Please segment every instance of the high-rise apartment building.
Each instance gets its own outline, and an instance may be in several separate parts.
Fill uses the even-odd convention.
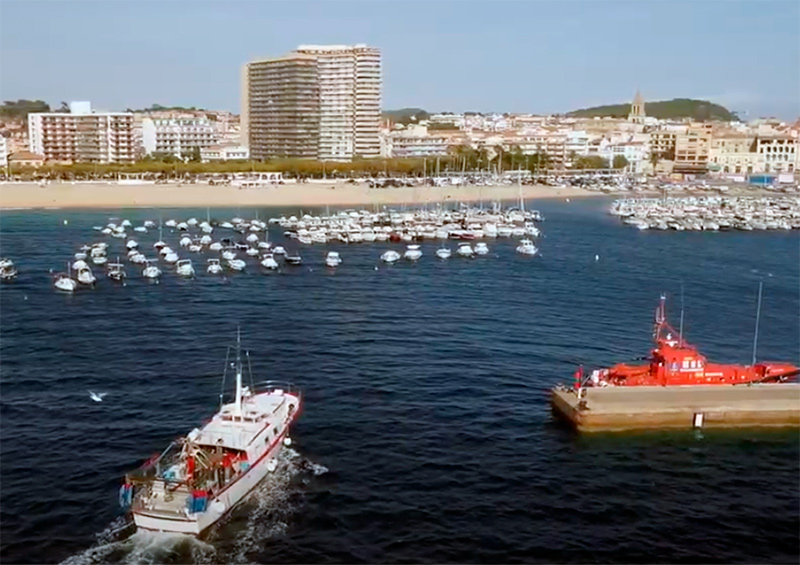
[[[66,162],[128,163],[134,162],[133,117],[132,113],[106,113],[92,112],[90,102],[71,102],[69,113],[33,113],[28,115],[29,148],[32,153],[43,155],[46,160]]]
[[[247,64],[243,70],[242,101],[242,131],[249,144],[251,157],[255,159],[284,158],[313,158],[322,160],[349,161],[355,157],[372,158],[380,156],[381,63],[379,50],[365,45],[345,46],[324,46],[304,45],[284,57],[255,61]]]

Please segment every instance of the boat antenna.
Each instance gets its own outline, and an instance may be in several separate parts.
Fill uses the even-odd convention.
[[[755,365],[756,361],[756,356],[758,336],[760,316],[762,297],[763,281],[759,281],[758,302],[757,308],[757,312],[753,344],[752,365]]]
[[[230,346],[226,350],[226,356],[224,368],[222,384],[220,394],[219,396],[220,400],[220,409],[222,408],[224,401],[224,394],[227,371],[229,366],[230,350]]]
[[[242,415],[242,370],[241,353],[240,330],[240,326],[237,325],[236,361],[236,397],[235,395],[236,413],[240,418]]]
[[[684,286],[681,282],[681,308],[679,329],[679,333],[680,347],[683,347],[684,343],[683,335],[684,321]]]

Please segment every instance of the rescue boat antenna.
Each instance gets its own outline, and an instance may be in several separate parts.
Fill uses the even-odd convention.
[[[235,403],[236,413],[241,419],[242,413],[242,366],[241,357],[240,334],[240,327],[237,326],[236,362],[236,390]]]
[[[756,361],[756,357],[758,336],[759,327],[762,296],[763,281],[759,281],[758,301],[757,310],[754,338],[753,344],[752,365],[755,365]]]

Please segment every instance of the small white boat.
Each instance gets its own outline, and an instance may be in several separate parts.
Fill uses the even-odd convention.
[[[229,261],[237,259],[236,258],[236,254],[234,251],[228,250],[224,250],[221,255],[222,259]]]
[[[532,241],[528,239],[524,239],[520,241],[520,245],[516,248],[516,252],[524,255],[533,256],[538,253],[538,248],[534,245]]]
[[[208,259],[207,273],[215,275],[223,273],[223,269],[220,263],[219,259]]]
[[[207,235],[203,235],[199,240],[200,245],[208,245],[212,244],[212,240],[211,236]]]
[[[397,261],[401,258],[400,254],[394,250],[388,250],[381,255],[381,260],[387,263],[393,263]]]
[[[138,226],[134,228],[135,233],[136,232],[143,233],[147,233],[148,231],[147,227],[143,226]]]
[[[329,251],[326,257],[325,261],[327,266],[334,268],[338,266],[342,263],[342,260],[339,253],[335,251]]]
[[[412,261],[416,261],[420,259],[422,255],[422,252],[419,245],[408,245],[406,250],[404,254],[404,259]]]
[[[146,260],[145,256],[141,253],[137,252],[128,258],[131,263],[138,264],[143,264],[147,261]]]
[[[87,285],[92,285],[96,283],[96,278],[93,274],[90,268],[87,266],[78,270],[77,275],[78,282]]]
[[[98,255],[100,256],[96,256],[92,257],[92,262],[96,265],[103,265],[107,263],[107,257],[103,255]]]
[[[487,244],[483,242],[479,242],[475,244],[474,251],[476,255],[486,255],[489,253],[489,249]]]
[[[443,259],[447,259],[451,257],[451,251],[449,248],[443,247],[438,249],[437,249],[436,253],[435,253],[438,258]]]
[[[192,243],[192,239],[187,235],[183,235],[179,241],[179,245],[182,247],[187,247],[191,245]]]
[[[169,264],[174,264],[178,262],[179,261],[179,257],[176,252],[171,251],[165,255],[164,258],[165,262]]]
[[[200,253],[202,250],[202,245],[197,244],[193,244],[188,247],[190,252],[196,253]]]
[[[260,264],[267,269],[273,270],[278,268],[278,264],[274,257],[272,253],[268,253],[264,255],[262,260]]]
[[[132,225],[130,221],[126,219],[123,219],[120,224],[120,226],[125,227],[131,227]]]
[[[78,285],[77,281],[71,278],[71,275],[68,269],[68,273],[57,273],[54,277],[54,285],[56,289],[67,292],[73,292],[77,289]]]
[[[244,260],[234,258],[227,261],[228,267],[236,271],[243,271],[247,265]]]
[[[77,260],[84,260],[87,258],[87,254],[84,252],[78,252],[74,254],[74,258]],[[3,266],[1,265],[0,265],[1,268]]]
[[[293,254],[286,254],[284,259],[287,264],[296,266],[302,264],[302,257],[297,253]]]
[[[273,248],[273,253],[276,255],[286,255],[286,253],[285,249],[281,246],[277,246]]]
[[[119,261],[118,257],[116,263],[108,263],[107,268],[108,268],[107,275],[110,279],[119,282],[126,278],[126,274],[124,270],[124,266]]]
[[[169,227],[173,228],[176,227],[177,224],[175,220],[174,219],[170,219],[163,223],[168,227]]]
[[[88,264],[83,260],[78,260],[71,264],[72,269],[77,270],[88,267]]]
[[[17,277],[18,273],[12,261],[8,259],[2,259],[0,262],[0,280],[7,282],[12,280]]]
[[[261,249],[270,249],[271,245],[269,242],[265,241],[259,241],[257,245],[258,248]]]
[[[142,272],[142,275],[146,278],[153,280],[159,278],[161,274],[161,270],[154,264],[155,260],[149,260],[145,259],[146,266]]]
[[[148,228],[155,228],[156,226],[155,222],[154,222],[150,220],[147,220],[143,222],[143,227]]]
[[[456,252],[458,256],[465,257],[473,257],[475,253],[473,249],[469,243],[460,243],[458,247]]]
[[[258,236],[254,233],[250,233],[245,239],[247,242],[251,243],[255,243],[259,241],[259,240]]]
[[[187,259],[177,261],[176,266],[176,273],[180,276],[190,278],[195,276],[195,271],[193,266],[191,260]]]
[[[169,254],[175,252],[168,246],[163,246],[159,251],[159,252],[161,256],[165,256]]]
[[[133,249],[138,248],[138,242],[132,239],[129,239],[126,243],[127,250],[128,249]]]
[[[219,242],[214,242],[209,245],[209,250],[214,251],[218,251],[222,250],[222,244]]]
[[[195,218],[193,217],[186,220],[186,224],[189,226],[195,226],[198,224],[198,220]]]
[[[246,250],[246,255],[251,256],[258,256],[260,253],[257,247],[251,247]]]

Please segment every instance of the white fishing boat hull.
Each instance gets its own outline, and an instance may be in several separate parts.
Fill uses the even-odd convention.
[[[244,474],[208,502],[208,506],[206,512],[196,513],[185,512],[183,517],[178,517],[173,514],[161,515],[156,511],[138,510],[133,512],[134,523],[138,529],[159,532],[179,533],[197,536],[221,519],[231,510],[245,499],[259,483],[275,469],[275,459],[279,454],[283,446],[283,442],[289,429],[287,425],[279,436],[275,438],[268,451]]]

